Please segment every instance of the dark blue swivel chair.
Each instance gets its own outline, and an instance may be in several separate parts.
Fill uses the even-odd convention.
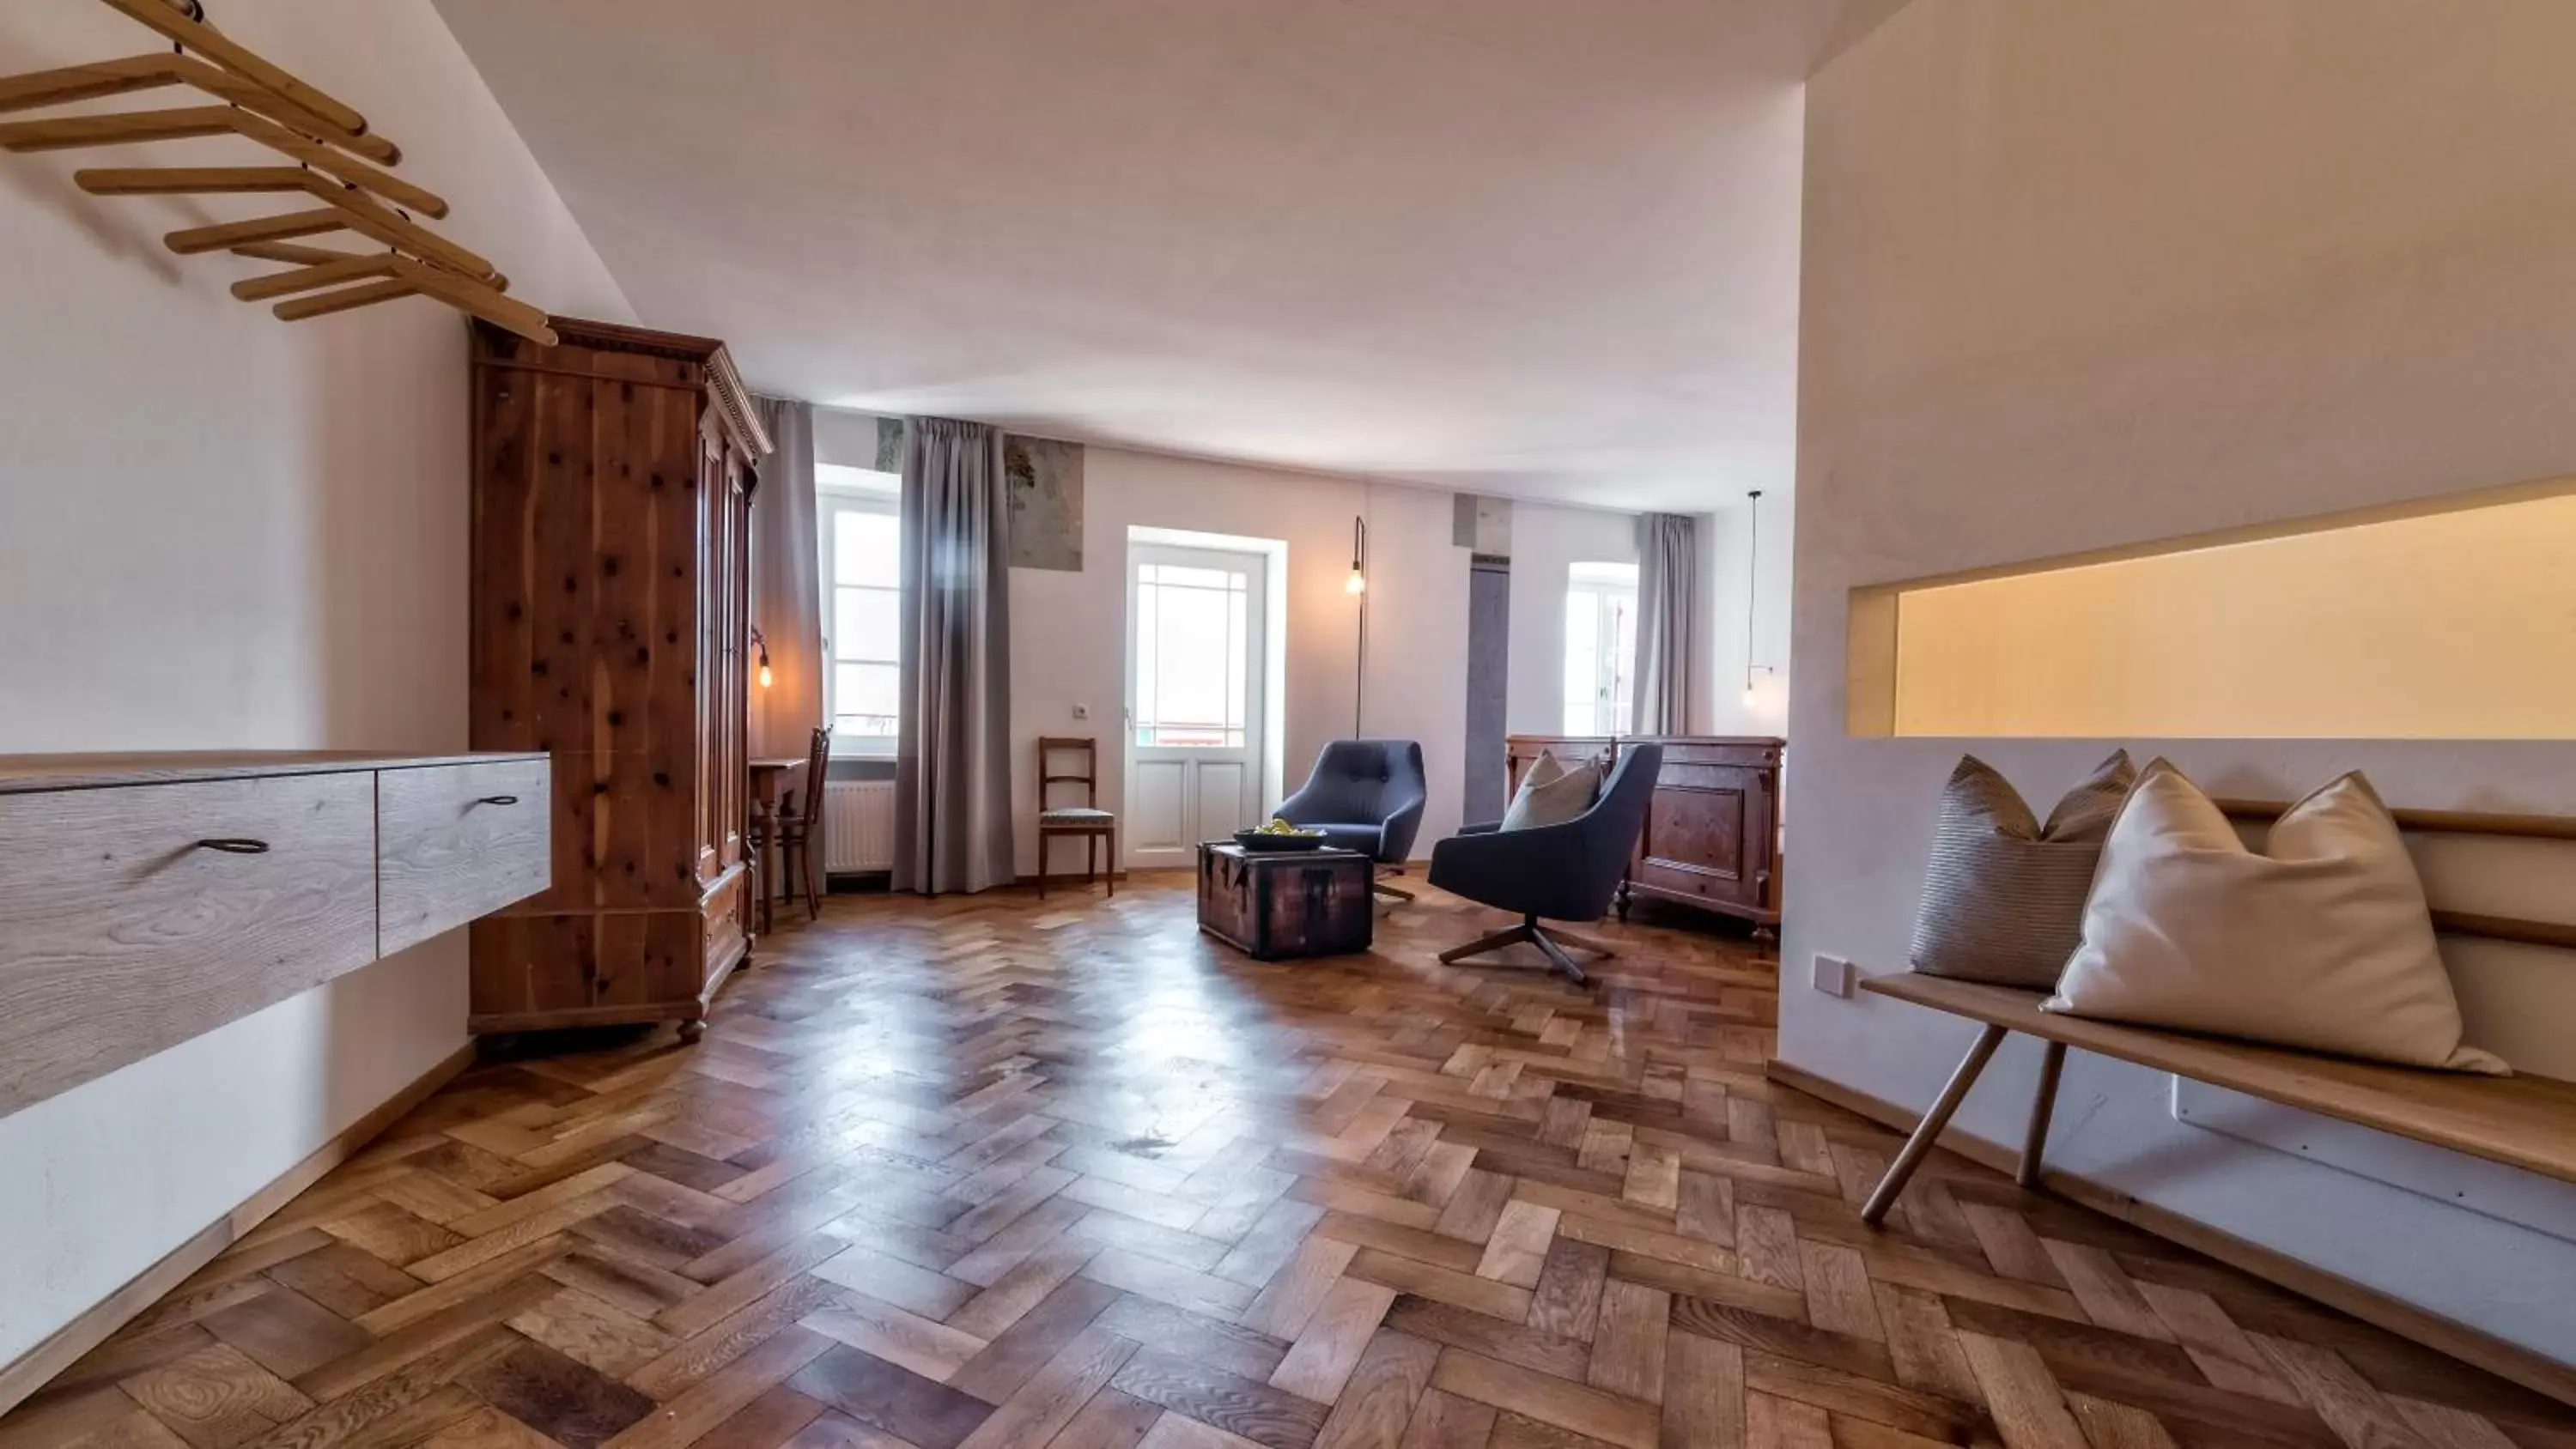
[[[1435,846],[1429,871],[1430,884],[1465,898],[1523,915],[1522,923],[1440,954],[1443,964],[1525,942],[1539,948],[1554,968],[1581,985],[1589,979],[1563,948],[1570,946],[1606,958],[1616,954],[1606,944],[1542,926],[1540,921],[1594,921],[1606,913],[1640,835],[1660,770],[1661,746],[1640,743],[1624,750],[1591,809],[1572,821],[1504,833],[1494,825],[1473,825]]]
[[[1282,801],[1275,814],[1293,824],[1323,831],[1329,845],[1368,854],[1380,867],[1402,870],[1417,835],[1427,793],[1427,778],[1420,745],[1412,740],[1335,740],[1324,747],[1305,786]],[[1374,880],[1373,891],[1409,901],[1411,894]]]

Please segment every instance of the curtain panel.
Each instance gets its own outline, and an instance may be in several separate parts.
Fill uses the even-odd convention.
[[[1632,730],[1643,735],[1687,734],[1697,656],[1700,591],[1696,519],[1687,515],[1651,514],[1639,518],[1639,614],[1631,716]]]
[[[751,754],[756,757],[801,758],[808,752],[811,730],[825,724],[824,656],[812,405],[802,402],[757,396],[755,402],[777,450],[764,464],[762,483],[754,499],[753,611],[772,665],[773,684],[751,689]]]
[[[1001,431],[983,424],[913,417],[905,426],[900,513],[902,548],[900,715],[897,754],[895,889],[931,894],[978,891],[1013,881],[1009,747],[1008,508]]]

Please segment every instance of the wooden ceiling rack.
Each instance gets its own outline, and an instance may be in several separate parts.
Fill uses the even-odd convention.
[[[183,53],[140,56],[0,78],[0,114],[12,114],[171,86],[191,88],[224,104],[0,120],[0,150],[42,152],[231,136],[260,146],[293,164],[90,168],[74,172],[74,184],[94,195],[304,195],[321,204],[317,209],[179,230],[164,239],[181,256],[223,252],[291,268],[233,285],[242,301],[274,301],[273,314],[294,322],[411,296],[424,296],[548,346],[557,341],[543,310],[504,295],[509,282],[489,261],[425,228],[412,215],[444,220],[452,210],[445,198],[390,173],[403,154],[392,140],[373,134],[364,115],[163,0],[98,0],[171,40]],[[383,252],[355,252],[300,244],[303,239],[345,231],[385,248]]]

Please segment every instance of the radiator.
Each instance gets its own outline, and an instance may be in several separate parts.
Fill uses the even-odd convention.
[[[826,871],[833,874],[861,873],[891,870],[894,858],[895,789],[892,780],[828,781],[825,794]]]

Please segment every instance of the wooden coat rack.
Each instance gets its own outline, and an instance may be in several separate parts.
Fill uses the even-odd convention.
[[[425,296],[544,345],[558,341],[543,310],[505,295],[508,283],[491,262],[427,230],[412,215],[444,220],[451,211],[446,199],[390,173],[403,157],[399,146],[371,131],[364,115],[238,44],[205,22],[196,7],[169,0],[99,0],[171,41],[178,50],[0,78],[0,115],[173,86],[194,90],[223,104],[0,121],[0,149],[33,152],[165,142],[227,134],[265,147],[288,165],[82,169],[74,183],[93,195],[293,194],[320,204],[311,210],[172,232],[165,241],[179,255],[224,252],[291,268],[233,284],[233,295],[245,301],[273,301],[276,317],[298,321],[411,296]],[[362,252],[307,244],[305,239],[343,232],[374,242],[384,251]]]

